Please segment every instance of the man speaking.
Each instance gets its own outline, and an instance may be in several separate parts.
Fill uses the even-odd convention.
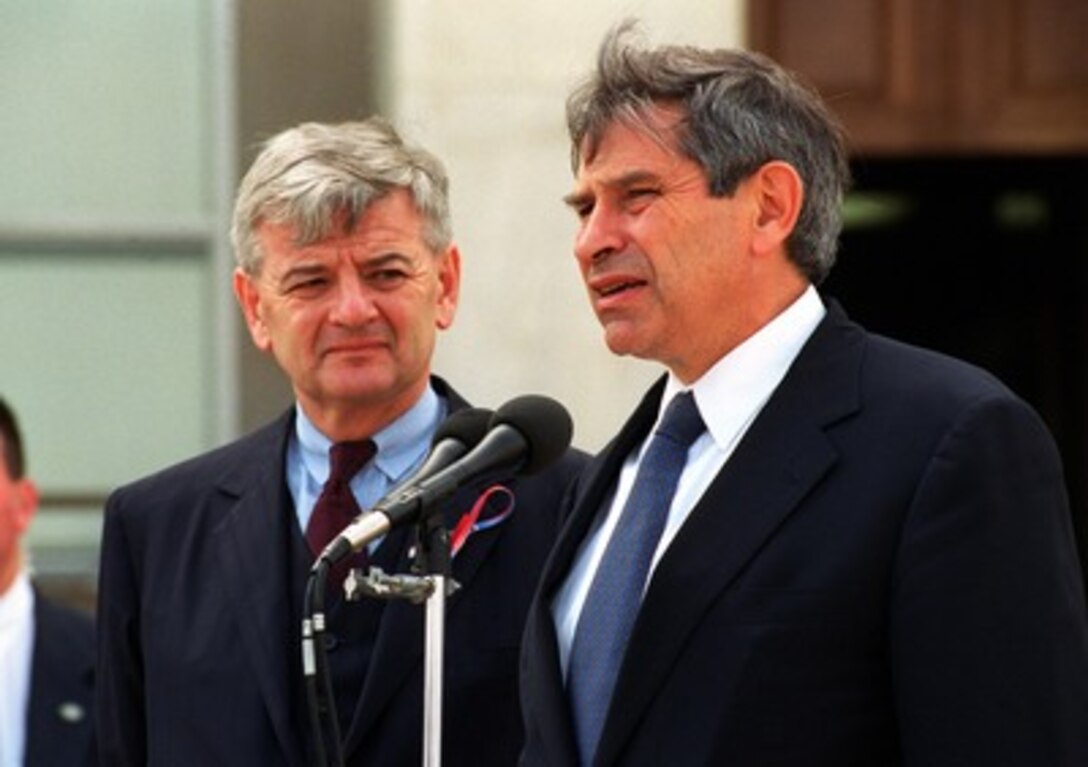
[[[573,250],[610,350],[658,362],[667,369],[608,448],[589,466],[530,613],[524,651],[525,767],[571,765],[785,767],[816,765],[1085,765],[1088,761],[1088,626],[1061,465],[1052,440],[1036,414],[994,378],[961,362],[867,333],[816,291],[834,257],[847,164],[840,133],[819,98],[766,58],[742,51],[639,47],[622,27],[602,46],[595,75],[567,102],[577,173],[568,201],[579,222]]]

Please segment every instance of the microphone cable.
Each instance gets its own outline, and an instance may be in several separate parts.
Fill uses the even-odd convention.
[[[308,577],[304,594],[301,649],[308,716],[317,763],[322,766],[343,767],[342,736],[324,634],[326,630],[324,604],[329,572],[336,555],[350,553],[350,549],[330,545],[315,561]],[[455,412],[440,425],[433,438],[431,449],[422,466],[405,483],[411,482],[413,477],[434,473],[460,457],[484,436],[490,424],[492,412],[481,408],[468,408]]]
[[[308,711],[316,762],[323,767],[343,767],[342,735],[324,639],[325,627],[324,599],[330,566],[327,559],[320,557],[312,568],[307,580],[303,602],[302,637],[301,650]],[[326,743],[327,734],[331,743],[331,750]],[[330,749],[333,760],[329,762]]]

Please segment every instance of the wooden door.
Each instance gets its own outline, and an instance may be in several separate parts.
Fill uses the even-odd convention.
[[[1088,151],[1088,3],[1084,0],[752,0],[749,6],[749,44],[806,77],[822,92],[847,126],[855,151],[862,154],[947,153],[1043,153]]]

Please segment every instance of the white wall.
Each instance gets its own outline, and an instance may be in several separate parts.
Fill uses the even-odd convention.
[[[476,403],[493,407],[520,393],[541,392],[564,402],[576,420],[575,443],[595,451],[612,435],[660,369],[656,364],[611,356],[585,298],[571,250],[575,220],[560,201],[572,184],[563,114],[566,94],[592,67],[599,42],[608,28],[629,15],[640,19],[650,43],[691,43],[721,47],[739,45],[742,35],[742,0],[645,0],[641,2],[562,0],[534,3],[485,0],[401,0],[393,5],[388,109],[405,134],[443,157],[451,176],[455,235],[464,259],[463,298],[456,324],[442,339],[435,367]]]

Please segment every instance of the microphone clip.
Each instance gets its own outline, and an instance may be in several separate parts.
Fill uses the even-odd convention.
[[[387,574],[379,567],[371,566],[366,574],[359,568],[350,570],[344,581],[345,600],[353,602],[366,597],[390,600],[403,599],[415,604],[422,604],[434,593],[435,579],[432,575]],[[446,596],[450,596],[460,588],[459,584],[452,579],[446,579]]]

